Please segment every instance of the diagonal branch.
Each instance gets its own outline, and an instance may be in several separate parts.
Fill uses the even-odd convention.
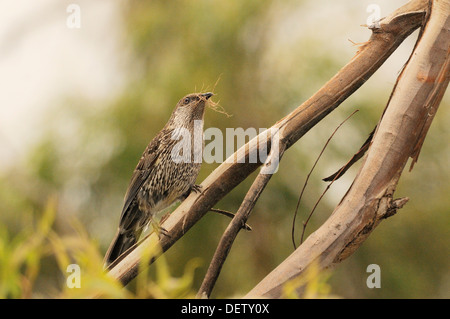
[[[421,26],[427,4],[427,0],[415,0],[400,8],[391,15],[380,22],[378,28],[372,28],[373,32],[368,42],[362,46],[356,56],[322,87],[319,91],[288,115],[276,123],[272,128],[284,130],[279,142],[288,148],[293,144],[355,91],[376,71],[409,34]],[[222,164],[207,177],[202,184],[203,193],[190,195],[169,217],[164,223],[163,227],[169,232],[170,236],[164,236],[159,242],[163,252],[168,249],[179,239],[221,199],[262,164],[249,161],[249,158],[257,158],[258,153],[270,151],[271,141],[267,136],[267,143],[257,143],[262,140],[262,136],[258,136],[245,145],[233,155],[234,161],[227,161]],[[150,234],[109,267],[109,275],[126,284],[137,275],[140,260],[145,245],[152,245],[156,238],[156,234]]]

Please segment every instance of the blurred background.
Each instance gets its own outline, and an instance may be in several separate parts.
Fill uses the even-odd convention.
[[[0,7],[0,297],[62,297],[67,275],[62,264],[83,262],[76,259],[82,250],[86,260],[101,260],[117,227],[124,195],[132,172],[147,144],[164,125],[177,101],[188,92],[214,90],[216,100],[231,117],[210,109],[205,113],[205,127],[230,128],[267,128],[306,100],[355,55],[358,44],[369,40],[370,31],[363,26],[376,11],[366,9],[374,3],[383,17],[407,2],[398,0],[278,1],[265,0],[123,1],[3,0]],[[450,97],[447,92],[428,135],[413,172],[403,171],[395,197],[407,196],[411,200],[396,215],[381,223],[357,252],[328,273],[326,285],[329,296],[348,298],[450,298],[449,223],[449,133]],[[379,119],[398,75],[408,58],[417,37],[416,31],[359,90],[309,132],[286,153],[277,172],[259,200],[248,222],[253,228],[253,232],[241,232],[234,244],[213,292],[212,298],[242,296],[292,252],[291,226],[298,197],[308,172],[335,127],[356,109],[360,110],[336,134],[312,175],[302,201],[297,219],[296,234],[299,239],[303,222],[326,186],[321,179],[335,172],[358,150]],[[209,213],[164,255],[164,268],[175,278],[183,278],[192,259],[200,264],[190,276],[189,289],[195,292],[199,287],[217,244],[229,221],[226,217]],[[306,230],[307,236],[323,223],[345,193],[359,168],[357,164],[335,183],[319,205]],[[252,175],[215,206],[235,213],[252,182]],[[381,269],[381,289],[368,289],[366,267],[377,263]],[[204,164],[198,179],[198,184],[220,164]],[[61,253],[71,245],[78,246],[78,254]],[[69,9],[71,3],[78,5],[80,13]]]

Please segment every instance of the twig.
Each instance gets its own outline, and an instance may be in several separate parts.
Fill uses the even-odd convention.
[[[333,174],[327,177],[322,179],[323,181],[327,182],[339,179],[350,167],[364,156],[369,147],[373,137],[373,135],[376,129],[376,125],[375,127],[370,134],[357,153],[354,154],[347,163]]]
[[[230,218],[234,218],[235,216],[235,214],[231,212],[225,210],[213,208],[211,208],[210,211],[218,213],[226,216]],[[252,230],[251,226],[246,223],[241,227],[248,231],[250,231]]]
[[[326,187],[325,189],[319,197],[309,215],[308,216],[307,220],[303,223],[303,227],[300,240],[300,244],[304,243],[303,242],[304,236],[306,229],[306,227],[309,221],[318,205],[321,200],[325,194],[329,189],[334,182],[340,175],[345,168],[345,166],[343,166],[337,173],[332,180]]]
[[[325,150],[327,146],[339,128],[351,117],[357,112],[360,110],[356,110],[350,114],[347,118],[338,125],[327,141],[323,147],[314,164],[308,174],[299,196],[294,214],[293,220],[292,224],[291,237],[293,243],[294,249],[296,249],[295,236],[295,224],[296,218],[298,211],[300,202],[309,179],[314,169]],[[303,239],[303,234],[305,230],[307,224],[314,210],[317,205],[317,202],[313,210],[310,214],[306,222],[307,223],[303,223],[303,230],[301,238]],[[301,239],[301,243],[303,240]],[[319,199],[320,200],[321,196]]]

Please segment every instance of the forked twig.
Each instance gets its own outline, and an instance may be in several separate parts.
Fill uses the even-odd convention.
[[[327,146],[339,128],[351,117],[357,112],[360,110],[356,110],[350,114],[345,120],[340,123],[328,139],[321,151],[314,164],[308,174],[300,194],[297,203],[294,215],[292,224],[291,237],[294,248],[294,249],[298,248],[296,247],[295,238],[295,224],[296,218],[298,211],[300,202],[307,185],[309,179],[315,167],[325,150]],[[313,210],[310,214],[306,222],[306,225],[304,222],[303,225],[303,229],[302,236],[301,238],[303,238],[303,234],[305,230],[307,222],[308,222],[314,210],[318,203],[317,201],[316,205]],[[318,199],[320,200],[324,194]],[[340,174],[335,175],[339,177]],[[303,240],[301,239],[301,243]]]

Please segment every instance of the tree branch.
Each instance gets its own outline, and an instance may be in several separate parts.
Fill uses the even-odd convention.
[[[353,253],[369,235],[381,220],[392,215],[407,202],[407,198],[393,200],[393,193],[403,169],[409,157],[415,156],[417,148],[421,144],[431,121],[448,85],[450,74],[450,57],[449,53],[450,41],[450,0],[434,0],[429,19],[407,65],[398,79],[385,112],[377,128],[371,145],[361,168],[349,190],[326,222],[317,230],[295,251],[245,296],[249,298],[259,297],[278,298],[283,297],[283,285],[288,281],[301,275],[313,264],[321,269],[335,265]]]

